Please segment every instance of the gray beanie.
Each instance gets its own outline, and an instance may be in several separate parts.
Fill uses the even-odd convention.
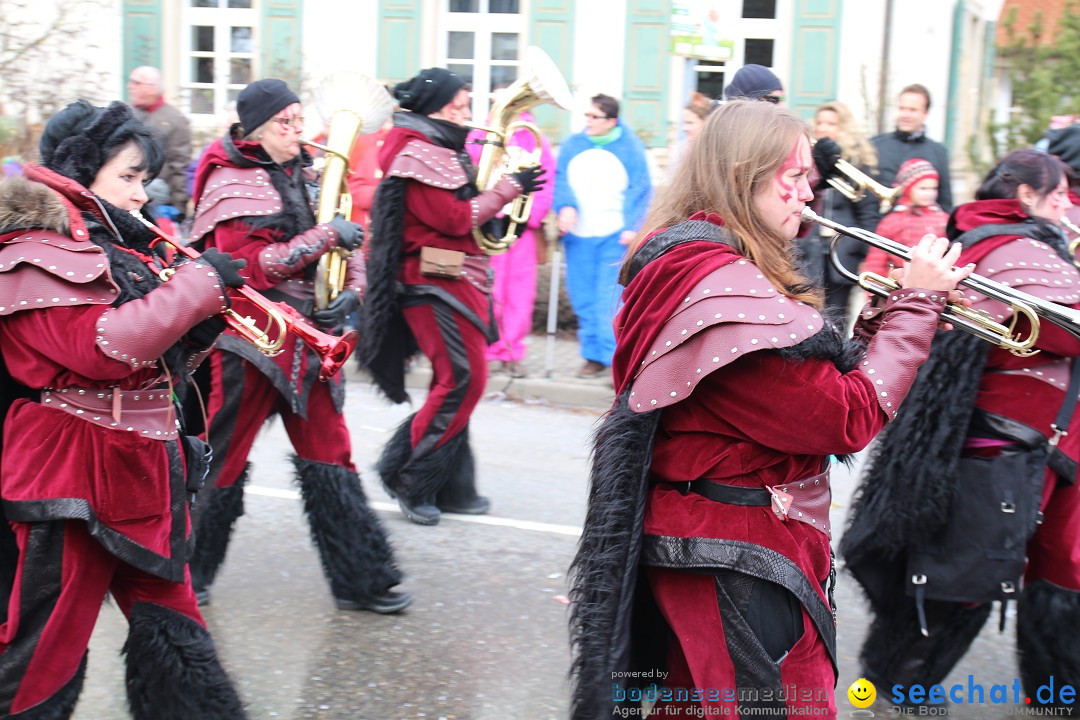
[[[774,91],[782,91],[783,87],[780,81],[774,73],[765,66],[754,64],[748,64],[739,69],[725,89],[725,96],[729,99],[743,98],[752,99],[758,99]]]

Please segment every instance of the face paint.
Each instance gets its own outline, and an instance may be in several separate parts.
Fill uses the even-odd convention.
[[[786,203],[791,201],[796,195],[796,178],[792,178],[788,175],[789,171],[796,170],[802,172],[808,169],[801,163],[800,152],[803,139],[800,135],[800,140],[794,144],[777,173],[776,180],[781,200]]]

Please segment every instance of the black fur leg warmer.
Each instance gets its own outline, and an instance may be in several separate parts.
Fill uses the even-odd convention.
[[[469,430],[467,425],[464,430],[449,443],[455,443],[461,438],[461,447],[455,451],[456,455],[447,471],[447,480],[437,492],[437,507],[466,507],[476,502],[478,495],[475,482],[475,467],[474,458],[468,436]]]
[[[219,569],[225,558],[229,542],[236,522],[244,513],[243,497],[245,485],[249,477],[250,465],[249,463],[234,484],[223,488],[204,489],[200,494],[194,525],[194,549],[189,562],[193,586],[196,591],[208,589],[213,582]]]
[[[395,564],[392,550],[383,524],[369,507],[358,474],[343,467],[304,459],[293,455],[292,459],[314,542],[319,552],[323,568],[335,598],[354,599],[381,595],[401,581],[401,574]]]
[[[971,608],[956,603],[927,600],[925,604],[929,637],[922,635],[916,614],[914,600],[905,597],[906,602],[895,613],[876,614],[860,653],[864,677],[883,688],[898,683],[908,686],[920,684],[926,687],[941,683],[963,656],[979,634],[990,613],[992,605],[987,603]]]
[[[126,684],[130,709],[135,720],[236,720],[247,717],[234,686],[219,662],[214,644],[208,632],[194,620],[162,606],[150,603],[136,603],[131,612],[128,638],[122,651],[126,656]]]
[[[1064,629],[1080,627],[1080,593],[1062,588],[1046,581],[1037,581],[1025,586],[1019,601],[1017,629],[1017,646],[1021,678],[1024,691],[1032,699],[1032,703],[1046,707],[1055,707],[1058,696],[1048,697],[1044,690],[1042,698],[1037,697],[1039,688],[1050,684],[1052,675],[1055,690],[1065,685],[1077,686],[1080,682],[1080,649],[1071,633]]]
[[[23,712],[9,716],[11,720],[67,720],[73,713],[83,686],[86,671],[87,655],[85,654],[75,674],[57,693],[38,705]]]
[[[411,433],[411,426],[415,413],[406,418],[395,430],[389,441],[385,445],[377,462],[375,468],[386,491],[395,499],[402,491],[402,484],[400,474],[412,454]]]

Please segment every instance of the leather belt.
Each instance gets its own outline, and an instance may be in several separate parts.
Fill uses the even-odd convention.
[[[686,491],[693,492],[715,502],[739,506],[770,507],[775,515],[783,521],[796,520],[812,526],[831,538],[831,523],[829,517],[831,494],[829,478],[830,472],[827,468],[823,473],[790,483],[756,488],[725,484],[702,478],[687,483]]]
[[[71,387],[59,390],[41,389],[39,403],[49,407],[53,407],[105,428],[136,433],[148,438],[158,440],[174,440],[178,437],[177,416],[168,388],[140,391],[107,390]]]

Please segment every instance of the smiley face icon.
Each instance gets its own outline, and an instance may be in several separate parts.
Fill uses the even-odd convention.
[[[874,685],[864,678],[860,678],[849,687],[847,695],[849,700],[853,706],[860,709],[869,707],[876,700],[876,689]]]

